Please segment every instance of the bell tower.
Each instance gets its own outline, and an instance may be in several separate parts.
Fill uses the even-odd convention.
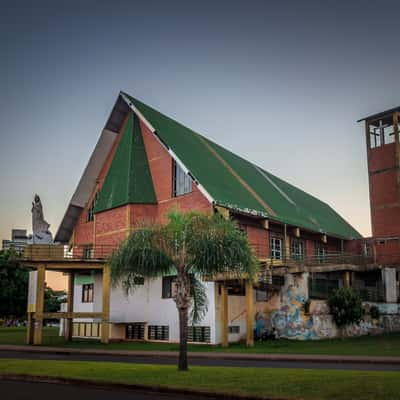
[[[376,238],[400,237],[400,155],[399,124],[400,106],[359,120],[365,122],[365,130],[367,151],[369,186],[372,234]]]

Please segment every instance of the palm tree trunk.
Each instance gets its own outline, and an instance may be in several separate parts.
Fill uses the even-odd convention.
[[[188,331],[188,307],[183,307],[178,309],[179,315],[179,325],[180,335],[179,354],[178,369],[182,371],[187,371],[188,369],[187,351]]]

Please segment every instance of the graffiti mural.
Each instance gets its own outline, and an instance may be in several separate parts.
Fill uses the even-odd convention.
[[[338,336],[357,336],[369,334],[377,334],[387,331],[400,331],[400,304],[376,303],[365,303],[366,314],[362,321],[358,324],[353,324],[339,330],[329,312],[329,308],[326,301],[318,300],[313,300],[309,302],[308,312],[305,311],[305,305],[308,301],[308,273],[302,274],[291,274],[285,276],[285,284],[281,289],[279,301],[275,298],[273,300],[273,310],[269,302],[265,303],[265,310],[263,316],[277,337],[300,340],[314,340],[337,337]],[[379,319],[372,319],[368,313],[370,306],[375,306],[379,309],[380,315]]]

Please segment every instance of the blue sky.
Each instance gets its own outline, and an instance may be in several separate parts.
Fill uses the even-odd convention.
[[[399,105],[399,83],[398,18],[400,5],[394,1],[301,1],[201,1],[42,1],[1,1],[0,26],[0,174],[1,195],[0,216],[0,239],[9,238],[11,227],[31,229],[30,203],[35,192],[42,197],[46,218],[55,232],[119,91],[124,90],[255,163],[329,203],[363,234],[370,234],[369,206],[365,143],[362,126],[355,121],[366,115]]]

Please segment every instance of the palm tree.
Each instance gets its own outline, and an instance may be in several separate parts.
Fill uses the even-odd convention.
[[[207,299],[205,289],[201,281],[202,278],[224,273],[241,278],[252,279],[257,267],[256,259],[248,243],[246,235],[239,230],[236,223],[217,214],[208,215],[195,212],[183,213],[176,211],[171,211],[168,215],[166,224],[152,224],[138,226],[135,230],[110,257],[111,274],[113,285],[121,284],[127,293],[135,289],[135,283],[138,277],[150,279],[154,279],[165,275],[176,275],[176,293],[174,298],[179,315],[179,322],[180,340],[178,369],[183,370],[188,370],[187,353],[188,325],[189,315],[193,323],[199,322],[207,311]]]

